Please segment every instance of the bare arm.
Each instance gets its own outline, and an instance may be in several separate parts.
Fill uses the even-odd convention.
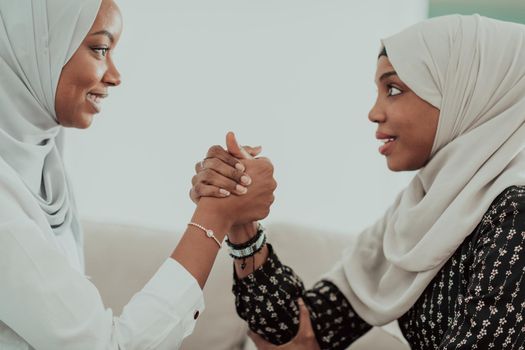
[[[219,247],[215,241],[207,236],[201,229],[193,226],[188,226],[185,232],[171,256],[182,265],[195,277],[201,288],[203,288],[213,265],[219,249]],[[212,205],[203,200],[196,209],[192,217],[191,221],[213,230],[217,239],[222,242],[226,234],[232,225],[232,220],[222,215],[216,211]]]

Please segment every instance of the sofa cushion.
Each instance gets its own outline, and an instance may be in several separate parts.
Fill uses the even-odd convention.
[[[98,288],[106,306],[111,308],[117,316],[123,307],[131,298],[133,294],[140,290],[163,262],[171,253],[180,238],[180,234],[171,231],[150,229],[134,226],[89,222],[84,222],[85,234],[86,272]],[[239,350],[250,346],[246,336],[247,328],[246,323],[237,316],[234,306],[234,298],[231,290],[233,273],[232,262],[227,253],[227,249],[222,249],[219,253],[204,290],[206,309],[199,318],[194,331],[183,343],[182,350],[199,350],[203,349],[226,350]],[[352,238],[349,234],[340,234],[320,229],[286,224],[273,224],[268,226],[269,241],[273,244],[276,252],[283,262],[293,268],[303,279],[307,287],[311,286],[333,265]],[[405,345],[381,330],[375,328],[355,343],[350,349],[408,349]]]

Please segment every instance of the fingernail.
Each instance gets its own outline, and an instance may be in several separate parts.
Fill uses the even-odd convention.
[[[245,175],[244,174],[241,178],[241,183],[243,183],[245,185],[250,185],[251,183],[251,178],[249,176]]]
[[[219,191],[219,192],[225,196],[229,196],[230,194],[230,192],[226,190],[221,188]]]
[[[241,193],[243,194],[247,192],[247,188],[243,186],[239,185],[236,185],[236,190]]]
[[[298,298],[298,302],[299,306],[303,306],[304,305],[304,301],[300,298],[299,300]]]
[[[244,172],[245,170],[245,166],[241,163],[236,163],[235,168],[236,166],[236,170],[237,169]]]

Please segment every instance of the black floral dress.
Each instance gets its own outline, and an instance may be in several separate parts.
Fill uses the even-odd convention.
[[[468,236],[427,287],[414,305],[398,320],[401,330],[412,349],[525,349],[525,186],[511,186],[496,198],[472,234]],[[234,278],[233,291],[236,297],[237,313],[249,323],[250,328],[274,344],[281,344],[290,341],[298,331],[299,311],[296,299],[302,296],[308,308],[318,343],[322,349],[345,349],[372,327],[356,314],[347,300],[335,285],[323,279],[306,291],[301,280],[291,269],[280,262],[273,248],[269,245],[269,258],[258,270],[241,280]]]

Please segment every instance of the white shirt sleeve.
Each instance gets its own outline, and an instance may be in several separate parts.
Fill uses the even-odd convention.
[[[153,349],[177,349],[185,336],[192,333],[195,323],[194,314],[204,310],[203,294],[196,280],[175,260],[168,258],[142,290],[135,295],[124,308],[121,317],[114,317],[111,310],[105,308],[97,289],[83,274],[72,267],[58,249],[42,236],[39,229],[29,218],[10,222],[0,226],[0,320],[35,349],[105,350],[110,349],[142,350]]]

